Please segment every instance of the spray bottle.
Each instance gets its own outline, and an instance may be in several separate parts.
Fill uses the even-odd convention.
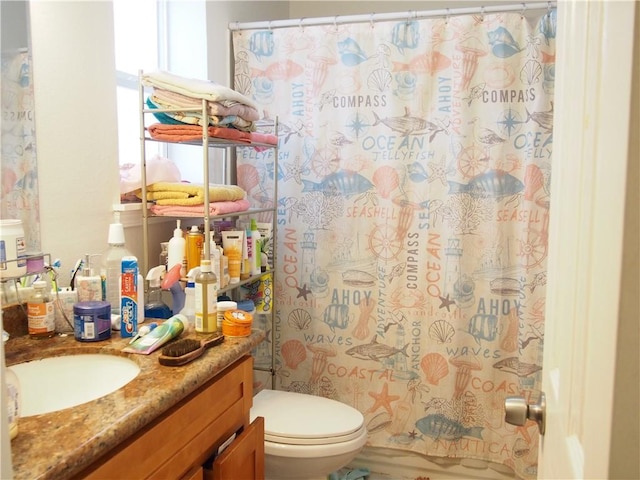
[[[188,319],[189,326],[189,330],[195,329],[195,278],[200,272],[200,267],[196,267],[188,271],[186,288],[184,289],[185,295],[184,308],[179,313]]]
[[[147,301],[144,307],[144,312],[145,318],[169,319],[172,315],[172,310],[163,302],[162,298],[161,279],[166,270],[164,265],[160,265],[150,269],[146,277],[149,282],[149,288],[147,296]]]

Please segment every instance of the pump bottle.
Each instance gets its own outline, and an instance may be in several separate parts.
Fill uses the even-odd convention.
[[[186,242],[181,229],[181,222],[178,218],[176,228],[174,229],[173,236],[169,241],[168,250],[168,259],[167,270],[169,270],[177,264],[182,265],[180,275],[181,278],[185,276],[187,272],[186,269]]]
[[[109,247],[102,256],[101,276],[103,281],[104,299],[110,303],[112,314],[120,314],[120,299],[121,262],[123,257],[132,255],[130,251],[125,247],[124,225],[119,221],[119,212],[114,212],[115,222],[110,225],[109,230],[108,241]]]
[[[92,256],[98,256],[94,254],[85,254],[85,257],[81,274],[76,276],[75,281],[75,285],[77,292],[79,302],[88,301],[102,301],[102,281],[100,275],[94,275],[91,266],[90,260]]]

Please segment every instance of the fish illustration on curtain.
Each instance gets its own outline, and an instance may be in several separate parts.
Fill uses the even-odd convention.
[[[278,388],[334,398],[358,408],[365,416],[371,446],[414,452],[451,461],[467,458],[506,465],[522,478],[537,477],[538,434],[534,422],[518,428],[504,423],[503,404],[507,395],[539,396],[541,376],[553,134],[553,96],[556,26],[555,9],[538,14],[503,13],[233,32],[236,85],[262,105],[265,119],[279,118],[279,171],[273,171],[273,158],[256,152],[239,157],[238,179],[254,186],[249,195],[255,207],[266,205],[258,187],[261,174],[278,179],[278,222],[275,294],[276,324],[269,340],[275,342]]]

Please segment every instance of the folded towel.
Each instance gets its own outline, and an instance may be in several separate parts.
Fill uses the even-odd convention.
[[[178,142],[201,141],[203,130],[201,126],[183,124],[179,125],[155,123],[149,126],[147,129],[151,137],[158,140]],[[244,132],[233,128],[217,127],[208,127],[208,133],[210,137],[236,141],[249,144],[252,143],[262,143],[272,145],[277,145],[277,136],[273,134],[269,134],[256,132]]]
[[[212,101],[208,103],[208,107],[209,115],[218,116],[228,116],[233,115],[238,116],[248,121],[256,121],[260,119],[258,110],[247,105],[234,101],[224,100],[218,102]],[[175,92],[159,88],[154,88],[151,98],[154,103],[159,104],[168,104],[173,106],[173,108],[181,108],[190,109],[202,107],[202,100],[198,99]]]
[[[158,205],[156,204],[149,207],[149,209],[154,215],[163,216],[199,217],[202,217],[205,213],[204,204],[188,206],[174,205]],[[246,211],[250,208],[250,202],[246,199],[232,201],[223,201],[213,202],[209,204],[209,215],[221,215]]]
[[[204,203],[204,185],[198,184],[175,182],[158,182],[147,186],[147,201],[153,201],[158,205],[177,205],[182,206],[199,205]],[[209,184],[209,202],[242,200],[246,197],[246,192],[240,187],[235,185],[213,184]],[[136,192],[137,198],[142,198],[142,193],[140,189]]]
[[[184,77],[176,75],[166,71],[159,71],[143,73],[141,80],[144,86],[148,86],[161,88],[196,98],[214,101],[226,101],[224,100],[236,101],[254,108],[258,110],[258,105],[252,100],[246,96],[230,88],[208,80],[203,80]]]
[[[161,123],[168,124],[185,124],[198,125],[202,126],[202,115],[196,112],[190,111],[181,111],[179,112],[158,112],[153,114]],[[235,115],[220,116],[216,115],[208,115],[208,124],[214,126],[232,126],[237,129],[249,132],[255,130],[255,126],[254,122],[245,120]],[[150,109],[168,109],[177,108],[173,105],[159,101],[155,101],[150,97],[145,100]]]

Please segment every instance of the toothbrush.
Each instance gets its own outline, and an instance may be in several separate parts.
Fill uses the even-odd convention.
[[[130,344],[142,337],[146,335],[156,328],[158,325],[157,321],[149,324],[141,326],[138,332],[132,339],[129,343]]]

